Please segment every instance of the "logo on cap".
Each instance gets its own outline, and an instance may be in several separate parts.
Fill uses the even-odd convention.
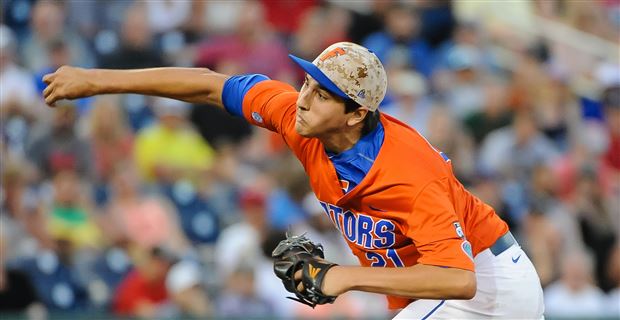
[[[320,61],[324,61],[331,58],[342,55],[346,55],[346,51],[342,48],[338,47],[324,54],[320,57]]]

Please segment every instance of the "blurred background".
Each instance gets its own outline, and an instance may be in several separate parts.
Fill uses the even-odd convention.
[[[383,296],[356,292],[343,294],[335,304],[312,309],[284,298],[288,295],[272,271],[270,253],[289,227],[325,245],[327,259],[343,264],[356,264],[341,236],[325,218],[300,165],[277,136],[211,107],[136,95],[104,96],[61,103],[54,111],[43,105],[41,76],[63,65],[121,69],[165,66],[206,67],[225,74],[259,73],[300,86],[303,75],[285,56],[289,53],[311,60],[332,42],[347,40],[363,44],[377,53],[389,73],[389,92],[380,109],[413,126],[450,157],[457,177],[475,194],[498,210],[535,264],[545,290],[547,318],[620,318],[620,71],[619,66],[620,4],[618,0],[451,1],[447,0],[375,1],[347,1],[57,0],[2,0],[0,36],[1,193],[0,236],[0,317],[7,318],[108,319],[116,318],[323,319],[390,319]]]

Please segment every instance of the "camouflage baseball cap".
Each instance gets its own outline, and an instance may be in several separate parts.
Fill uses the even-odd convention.
[[[368,49],[359,45],[348,42],[339,42],[327,47],[312,63],[292,55],[288,56],[320,84],[331,92],[345,99],[350,99],[372,111],[376,110],[383,99],[387,88],[387,77],[384,67],[376,55]]]

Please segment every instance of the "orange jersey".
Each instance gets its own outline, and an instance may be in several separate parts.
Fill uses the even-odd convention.
[[[303,165],[310,179],[311,186],[329,218],[340,231],[362,266],[379,267],[402,267],[423,264],[474,270],[473,256],[492,245],[497,239],[508,231],[507,224],[498,217],[492,208],[468,192],[454,176],[450,161],[433,147],[414,129],[387,115],[382,115],[380,120],[384,128],[385,136],[383,144],[369,172],[357,186],[345,194],[340,184],[336,171],[321,142],[315,138],[304,138],[295,131],[295,117],[298,92],[286,83],[268,80],[257,83],[247,92],[243,100],[243,116],[253,124],[279,133]],[[388,296],[389,308],[394,309],[406,307],[413,300],[401,297]]]

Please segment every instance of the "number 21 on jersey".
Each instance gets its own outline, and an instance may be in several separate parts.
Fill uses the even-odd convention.
[[[385,253],[373,252],[375,251],[366,252],[366,257],[371,263],[371,267],[387,267],[389,262],[393,267],[403,267],[404,265],[398,254],[396,250],[392,248],[388,248],[390,249],[386,249]]]

